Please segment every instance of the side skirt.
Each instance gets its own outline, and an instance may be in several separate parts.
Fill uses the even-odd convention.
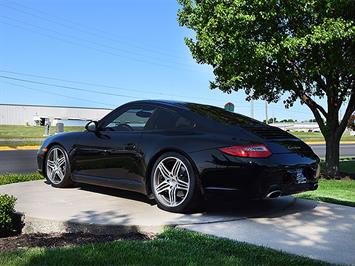
[[[145,185],[139,182],[133,181],[130,179],[121,178],[117,179],[107,178],[94,176],[90,176],[73,173],[72,175],[72,179],[74,182],[81,183],[89,184],[98,186],[114,188],[131,191],[140,193],[146,195]]]

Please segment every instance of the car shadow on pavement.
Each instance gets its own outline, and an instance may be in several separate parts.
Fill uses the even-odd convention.
[[[246,200],[230,197],[222,197],[209,197],[201,202],[200,207],[190,214],[215,215],[228,215],[230,218],[234,216],[239,218],[242,216],[246,218],[272,217],[276,217],[300,212],[309,211],[317,206],[317,202],[312,201],[313,204],[309,203],[305,204],[303,201],[299,201],[290,196],[277,198],[278,199],[252,200]],[[94,186],[94,185],[83,184],[79,186],[81,190],[113,196],[146,203],[151,206],[156,205],[155,201],[142,194],[134,192],[112,188]]]
[[[119,197],[132,200],[140,201],[146,203],[150,205],[154,205],[156,204],[154,200],[151,200],[146,196],[142,194],[125,190],[115,189],[116,188],[103,187],[86,184],[80,184],[80,189],[83,190],[98,193],[112,196],[117,197]]]

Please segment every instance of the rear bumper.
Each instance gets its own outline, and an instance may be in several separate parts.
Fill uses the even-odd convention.
[[[205,194],[207,197],[212,195],[215,196],[217,195],[243,199],[260,199],[291,195],[307,191],[315,191],[318,187],[318,181],[312,181],[305,184],[284,185],[280,184],[275,184],[267,186],[260,190],[258,186],[252,187],[227,188],[225,187],[205,187],[204,190]]]
[[[316,190],[318,187],[318,182],[316,177],[319,160],[317,156],[307,156],[296,154],[274,154],[270,157],[261,159],[241,158],[225,155],[218,151],[210,151],[208,152],[199,152],[192,155],[194,160],[197,164],[200,176],[201,183],[206,193],[226,193],[245,198],[257,199],[264,198],[272,191],[279,191],[281,195],[288,195],[311,190]]]

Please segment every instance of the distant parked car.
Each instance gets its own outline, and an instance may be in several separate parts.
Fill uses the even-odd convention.
[[[185,212],[194,209],[207,192],[233,192],[238,196],[251,199],[274,198],[304,191],[317,189],[317,178],[319,174],[319,158],[313,153],[312,149],[299,139],[286,132],[242,115],[226,111],[217,107],[193,103],[165,101],[136,101],[121,106],[98,122],[92,121],[86,125],[86,131],[59,134],[46,139],[38,152],[38,169],[54,187],[61,188],[71,186],[75,183],[87,183],[139,192],[155,199],[159,207],[165,210],[175,212]]]

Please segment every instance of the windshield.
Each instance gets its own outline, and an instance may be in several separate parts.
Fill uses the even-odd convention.
[[[200,115],[211,120],[228,125],[252,126],[260,126],[264,125],[264,124],[254,119],[235,113],[227,111],[222,108],[207,105],[190,103],[186,103],[185,105],[192,111],[199,114]]]

